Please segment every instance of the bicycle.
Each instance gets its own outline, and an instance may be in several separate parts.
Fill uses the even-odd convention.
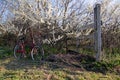
[[[20,59],[24,57],[26,58],[27,56],[26,57],[27,53],[28,53],[32,60],[42,60],[44,55],[44,50],[42,46],[42,40],[39,40],[38,43],[34,41],[36,40],[33,38],[33,34],[31,28],[30,30],[30,37],[32,41],[29,42],[29,45],[26,44],[28,44],[26,40],[25,42],[25,35],[21,36],[18,40],[17,43],[14,48],[14,57],[19,60]],[[39,37],[37,38],[41,39],[41,37]]]

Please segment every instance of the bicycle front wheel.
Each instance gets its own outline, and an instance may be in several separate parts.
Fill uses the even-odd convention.
[[[19,60],[22,56],[22,52],[21,52],[19,44],[18,46],[17,44],[14,48],[14,57]]]
[[[31,50],[31,56],[32,60],[38,60],[38,61],[43,59],[44,53],[44,49],[42,47],[36,46]]]

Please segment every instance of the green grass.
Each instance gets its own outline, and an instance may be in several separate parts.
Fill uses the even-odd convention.
[[[9,47],[0,47],[0,59],[3,58],[12,56],[13,52],[13,51],[14,50]]]
[[[112,73],[110,73],[112,74],[108,73],[106,75],[99,73],[84,71],[74,71],[67,69],[63,70],[65,69],[60,70],[62,69],[53,70],[47,69],[48,70],[44,69],[41,69],[37,68],[33,69],[29,68],[30,69],[25,70],[27,69],[13,70],[9,70],[5,69],[4,71],[0,71],[0,80],[120,80],[120,76],[118,75],[116,75]]]
[[[74,67],[70,68],[69,66],[67,67],[62,68],[58,67],[59,68],[53,68],[55,67],[54,65],[59,63],[51,63],[47,62],[41,63],[42,62],[36,63],[34,61],[28,60],[22,60],[18,61],[14,59],[12,49],[11,49],[8,47],[0,47],[0,80],[120,80],[120,76],[117,72],[117,75],[113,70],[115,66],[119,66],[120,64],[120,57],[119,53],[112,55],[112,53],[103,57],[103,60],[100,62],[82,62],[83,66],[85,64],[94,64],[94,66],[90,69],[94,69],[91,71],[87,70],[81,71],[82,70],[77,70],[77,68],[74,69]],[[56,54],[54,53],[57,52],[57,50],[53,50],[56,48],[54,48],[43,46],[46,47],[45,50],[49,49],[48,53],[52,54]],[[96,71],[100,69],[102,69],[104,72],[104,68],[106,68],[109,70],[105,73],[107,74],[100,73],[99,70],[97,73]],[[90,52],[88,51],[83,51],[86,52]],[[52,66],[50,65],[55,64]],[[64,66],[64,63],[63,65],[60,66]],[[47,55],[48,56],[49,54]],[[106,67],[103,67],[104,66]]]

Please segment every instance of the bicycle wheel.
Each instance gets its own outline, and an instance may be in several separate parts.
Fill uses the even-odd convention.
[[[43,59],[44,53],[44,49],[43,48],[39,46],[35,46],[31,51],[31,56],[32,60],[38,60],[38,61]]]
[[[16,59],[20,59],[22,57],[22,53],[20,49],[20,46],[18,45],[17,44],[14,48],[14,56]]]

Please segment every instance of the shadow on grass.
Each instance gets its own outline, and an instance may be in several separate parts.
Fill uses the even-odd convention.
[[[17,60],[13,57],[11,58],[9,58],[3,59],[4,64],[3,62],[1,65],[6,66],[4,67],[8,70],[16,70],[25,69],[29,69],[30,68],[31,69],[37,67],[35,68],[40,68],[41,66],[42,64],[43,66],[43,62],[39,61],[34,61],[30,59],[25,59]],[[6,62],[4,62],[4,61],[5,61]]]
[[[78,73],[73,73],[73,71],[85,71],[83,70],[87,71],[85,70],[90,71],[97,72],[101,73],[106,74],[107,71],[109,71],[108,64],[103,62],[96,62],[94,57],[88,55],[84,55],[79,53],[75,53],[74,55],[74,52],[68,52],[68,54],[61,54],[51,55],[47,57],[44,61],[34,61],[30,59],[26,58],[27,59],[17,60],[13,58],[13,57],[9,59],[8,60],[9,61],[6,61],[6,63],[2,63],[1,65],[4,65],[6,69],[11,70],[16,70],[27,69],[31,69],[35,68],[38,69],[42,69],[44,68],[50,70],[54,70],[59,69],[63,70],[65,69],[69,69],[70,71],[65,71],[67,73],[72,74],[76,74]],[[3,62],[6,60],[6,59],[3,59]],[[71,73],[71,69],[72,71]]]

